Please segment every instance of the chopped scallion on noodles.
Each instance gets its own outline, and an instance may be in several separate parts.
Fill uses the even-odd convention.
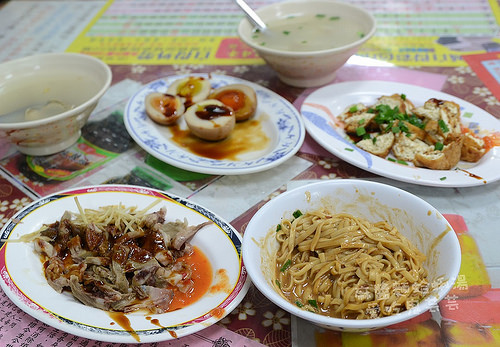
[[[366,319],[386,316],[398,313],[413,307],[429,293],[430,287],[427,278],[427,271],[424,267],[425,256],[394,227],[383,221],[374,224],[346,213],[333,214],[323,208],[315,211],[303,213],[298,210],[293,213],[293,219],[283,219],[276,231],[276,238],[279,244],[276,260],[276,288],[289,301],[304,309],[337,318]]]

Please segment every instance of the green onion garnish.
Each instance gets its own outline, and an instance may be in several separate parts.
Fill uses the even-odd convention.
[[[439,150],[439,151],[443,150],[444,146],[443,143],[439,142],[436,142],[435,145],[435,150]]]
[[[297,211],[294,211],[292,215],[293,215],[294,218],[297,218],[301,216],[302,214],[303,213],[299,210],[295,210]]]
[[[283,272],[287,270],[290,266],[291,265],[291,261],[289,258],[282,266],[280,269],[281,272]]]
[[[449,128],[448,127],[444,121],[445,120],[440,119],[438,122],[438,124],[443,133],[449,132]]]
[[[318,308],[318,306],[316,300],[308,300],[308,303],[312,306],[316,308]]]
[[[361,127],[356,128],[356,133],[358,136],[362,136],[362,135],[366,134],[366,130],[365,128],[361,126]]]

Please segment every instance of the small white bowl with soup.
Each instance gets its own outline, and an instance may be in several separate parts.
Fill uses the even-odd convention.
[[[63,150],[74,144],[80,136],[81,129],[85,124],[100,99],[109,87],[111,83],[112,73],[108,65],[96,58],[87,55],[75,53],[48,53],[17,59],[0,64],[0,135],[15,146],[20,152],[30,155],[49,155]]]
[[[356,52],[360,46],[374,35],[376,27],[375,18],[368,12],[360,7],[346,3],[324,0],[301,0],[275,3],[256,10],[257,14],[261,17],[268,28],[264,31],[260,31],[254,28],[246,18],[241,21],[238,28],[238,32],[242,41],[255,50],[268,65],[275,70],[279,78],[288,85],[299,87],[316,87],[329,83],[334,79],[336,71]]]
[[[305,185],[286,192],[272,199],[257,211],[245,229],[242,249],[243,259],[251,279],[259,291],[278,306],[296,316],[330,330],[361,332],[385,327],[411,319],[435,307],[454,285],[460,269],[461,253],[457,236],[451,226],[440,212],[420,198],[400,189],[387,185],[369,181],[345,179],[324,181]]]

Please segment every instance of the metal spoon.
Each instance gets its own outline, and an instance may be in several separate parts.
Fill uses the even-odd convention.
[[[235,0],[236,3],[245,13],[250,22],[262,32],[266,31],[267,27],[265,23],[262,20],[253,10],[244,0]]]

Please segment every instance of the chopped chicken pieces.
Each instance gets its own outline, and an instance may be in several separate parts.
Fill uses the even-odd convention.
[[[167,311],[176,291],[186,293],[193,287],[192,270],[181,258],[193,251],[189,241],[200,229],[212,223],[211,221],[192,226],[186,221],[165,222],[166,210],[163,208],[156,212],[139,216],[129,209],[124,211],[112,211],[125,209],[122,205],[102,207],[108,215],[114,213],[119,217],[106,221],[83,223],[80,215],[65,212],[62,219],[43,228],[34,240],[34,250],[44,258],[45,277],[53,289],[60,293],[66,290],[70,291],[76,299],[86,305],[110,311],[130,312],[141,309],[146,309],[153,313],[162,313]]]

